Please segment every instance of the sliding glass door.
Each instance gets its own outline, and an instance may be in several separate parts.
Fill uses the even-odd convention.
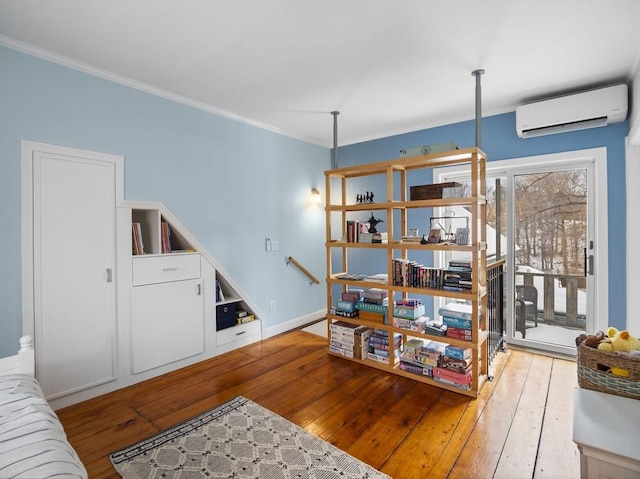
[[[592,332],[603,328],[606,323],[608,277],[606,263],[606,152],[596,149],[487,163],[487,249],[488,265],[504,259],[506,267],[503,308],[505,321],[503,330],[507,343],[569,355],[575,355],[575,338],[585,330]],[[437,170],[433,182],[456,181],[464,184],[469,180],[454,168]],[[444,268],[451,257],[444,254],[435,260]],[[464,215],[464,211],[438,211],[436,215]]]

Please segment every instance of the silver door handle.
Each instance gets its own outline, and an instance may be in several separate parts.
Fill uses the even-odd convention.
[[[197,285],[197,295],[201,295],[201,285],[199,282]]]
[[[107,268],[107,282],[109,283],[113,282],[113,279],[112,268]]]

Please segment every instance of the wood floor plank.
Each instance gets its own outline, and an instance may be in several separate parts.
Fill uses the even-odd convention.
[[[155,434],[161,430],[140,417],[135,417],[123,423],[114,424],[109,428],[103,430],[98,434],[87,432],[73,436],[68,438],[76,450],[81,460],[87,465],[105,458],[112,452],[116,451]]]
[[[551,477],[578,477],[577,451],[571,439],[571,414],[573,387],[575,383],[575,363],[565,361],[548,367],[549,359],[518,351],[501,352],[493,362],[495,381],[486,383],[476,400],[326,354],[326,339],[297,330],[261,342],[58,411],[69,438],[85,464],[91,478],[118,478],[108,459],[108,454],[206,411],[240,394],[251,399],[397,479],[461,477],[495,477],[508,477],[509,472],[518,471],[517,478],[532,478],[530,453],[518,455],[519,447],[539,450],[534,475],[543,479]],[[548,392],[542,386],[551,369]],[[552,468],[562,462],[569,464],[567,468]],[[540,442],[536,443],[536,431],[541,431]],[[541,392],[548,395],[546,402],[540,399]]]
[[[494,479],[512,479],[519,476],[528,477],[533,477],[537,453],[545,410],[553,360],[549,357],[543,356],[535,356],[532,360],[523,391],[518,404],[517,409],[506,440],[494,475]]]
[[[553,363],[546,410],[542,426],[542,433],[540,438],[538,454],[534,476],[535,479],[554,479],[559,477],[571,479],[580,477],[580,461],[579,452],[576,445],[572,440],[573,410],[573,391],[577,383],[577,367],[575,362],[561,359],[554,359]]]
[[[436,399],[441,395],[443,391],[422,383],[416,383],[406,394],[391,407],[387,413],[367,429],[363,433],[346,451],[355,457],[366,461],[375,468],[379,468],[387,459],[408,436]],[[370,453],[371,449],[376,451],[376,457],[372,458]]]
[[[509,367],[498,379],[489,397],[480,397],[474,401],[470,401],[447,447],[431,472],[434,477],[464,478],[469,477],[491,477],[500,454],[497,448],[503,445],[520,396],[531,361],[531,356],[513,351],[509,359]]]
[[[432,406],[412,432],[410,436],[406,438],[381,468],[381,471],[395,478],[417,479],[428,477],[437,477],[430,475],[435,464],[440,459],[451,440],[465,411],[472,399],[446,390]],[[502,374],[508,359],[510,352],[505,352],[497,355],[493,362],[492,372],[494,380],[486,383],[481,392],[477,401],[486,401]],[[409,469],[406,464],[412,464]]]
[[[342,428],[327,439],[340,449],[347,450],[353,445],[366,430],[376,425],[401,398],[411,390],[415,382],[405,378],[399,377],[397,381],[387,383],[390,386],[374,398],[370,398],[364,399],[370,401],[367,406]]]

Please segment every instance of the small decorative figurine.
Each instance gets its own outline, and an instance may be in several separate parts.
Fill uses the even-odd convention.
[[[374,193],[372,192],[367,191],[366,193],[362,194],[357,194],[356,197],[356,203],[359,204],[366,204],[373,203],[374,201]]]
[[[372,211],[370,219],[368,220],[369,226],[369,233],[377,233],[376,225],[383,222],[383,220],[377,219],[374,216]]]

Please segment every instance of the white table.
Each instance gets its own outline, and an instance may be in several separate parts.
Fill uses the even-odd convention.
[[[640,479],[640,400],[632,399],[576,387],[574,394],[573,439],[581,452],[581,479],[593,478]]]

